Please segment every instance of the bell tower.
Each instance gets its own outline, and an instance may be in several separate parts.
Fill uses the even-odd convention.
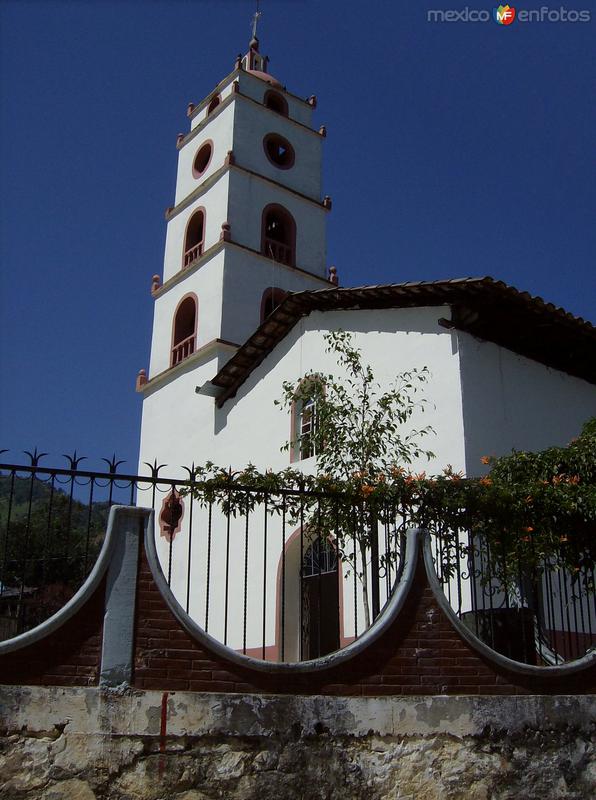
[[[321,153],[325,129],[311,127],[316,98],[301,99],[290,92],[268,72],[268,58],[260,53],[255,22],[247,54],[238,56],[233,70],[201,103],[188,105],[190,131],[177,135],[178,167],[174,205],[166,210],[167,227],[163,276],[153,275],[151,290],[154,301],[154,317],[149,370],[139,372],[136,389],[144,395],[141,447],[141,461],[165,458],[159,441],[169,436],[168,452],[175,432],[160,434],[173,407],[179,420],[195,417],[194,387],[208,381],[247,339],[288,292],[324,288],[333,283],[326,268],[325,217],[331,206],[329,197],[321,197]],[[167,457],[170,464],[181,463],[177,452]]]

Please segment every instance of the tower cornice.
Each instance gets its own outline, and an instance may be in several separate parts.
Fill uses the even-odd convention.
[[[214,94],[218,94],[224,88],[236,79],[240,75],[246,75],[252,79],[271,86],[269,82],[246,70],[242,69],[235,69],[221,80],[207,96],[195,106],[189,116],[192,121],[210,102]],[[284,86],[279,87],[275,86],[276,90],[297,102],[309,107],[313,107],[307,98],[305,99],[291,92]]]
[[[271,259],[259,251],[231,240],[225,241],[221,240],[207,250],[188,267],[180,270],[151,293],[154,299],[161,297],[174,287],[201,268],[215,256],[223,250],[236,248],[249,253],[258,258],[270,263]],[[276,268],[291,273],[298,273],[320,282],[325,287],[333,287],[333,282],[302,267],[288,265],[276,262]]]
[[[180,150],[202,132],[212,119],[220,113],[237,98],[262,108],[273,118],[279,119],[280,118],[278,113],[264,106],[238,89],[233,93],[224,98],[218,107],[203,121],[193,128],[176,142],[176,148]],[[284,116],[283,119],[295,126],[319,138],[325,138],[325,134],[289,116]]]
[[[168,209],[165,214],[165,219],[169,222],[181,212],[187,208],[196,200],[202,196],[222,177],[229,171],[236,170],[261,180],[326,211],[329,211],[331,207],[329,202],[317,200],[273,179],[235,163],[225,163],[219,168],[207,179],[175,206]]]
[[[211,359],[219,353],[225,351],[231,354],[235,353],[242,345],[218,338],[212,340],[201,347],[189,356],[177,364],[166,369],[160,372],[144,383],[139,384],[136,391],[141,394],[145,395],[181,374],[189,371]]]

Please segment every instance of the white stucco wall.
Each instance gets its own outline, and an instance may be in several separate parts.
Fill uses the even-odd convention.
[[[233,83],[236,76],[234,72],[232,72],[222,80],[218,86],[214,88],[214,92],[212,92],[203,100],[196,105],[202,105],[202,107],[191,120],[191,131],[199,126],[208,118],[207,113],[209,103],[214,94],[218,94],[222,102],[233,92]],[[217,108],[213,113],[215,113]]]
[[[164,264],[164,282],[182,269],[186,230],[189,219],[198,208],[204,208],[205,212],[204,246],[203,252],[219,241],[222,223],[226,221],[228,213],[228,202],[230,174],[225,172],[221,177],[187,207],[177,214],[168,222],[166,236]]]
[[[318,201],[321,201],[321,137],[301,126],[297,125],[287,118],[261,106],[255,105],[240,97],[235,104],[233,148],[236,161],[239,165],[282,183]],[[289,141],[295,152],[294,166],[289,169],[282,169],[271,163],[264,152],[263,139],[268,133],[277,133]]]
[[[365,360],[370,361],[382,386],[386,386],[403,370],[427,366],[432,376],[423,394],[428,400],[428,411],[414,416],[410,427],[432,424],[438,434],[427,438],[426,446],[436,452],[436,470],[449,463],[462,470],[464,456],[458,356],[453,335],[436,324],[445,308],[313,313],[299,324],[252,374],[235,397],[216,412],[212,398],[194,395],[194,386],[212,377],[206,365],[176,379],[145,400],[143,461],[168,463],[167,474],[179,474],[174,465],[212,461],[238,470],[251,461],[259,467],[280,469],[289,465],[289,454],[279,449],[291,436],[289,411],[280,411],[272,402],[280,397],[283,380],[296,380],[309,370],[340,375],[334,356],[324,352],[324,333],[334,329],[351,329]],[[228,645],[240,649],[244,638],[243,623],[244,571],[246,566],[250,579],[248,589],[247,648],[256,648],[261,644],[263,616],[262,593],[263,579],[267,585],[265,615],[267,648],[279,642],[277,597],[282,541],[288,541],[296,527],[289,525],[281,532],[278,518],[273,525],[265,548],[261,515],[251,518],[248,559],[245,565],[245,531],[243,518],[232,520],[230,532],[231,559],[227,555],[227,533],[224,518],[214,514],[211,550],[210,632],[224,638],[225,574],[228,569]],[[183,605],[186,599],[189,573],[195,590],[189,593],[191,615],[203,624],[206,606],[204,590],[206,579],[206,511],[194,509],[190,574],[188,567],[188,513],[172,546],[172,588]],[[289,550],[286,607],[286,657],[296,657],[298,644],[298,610],[293,559],[298,563],[298,554]],[[364,616],[361,589],[358,584],[356,610],[354,606],[354,586],[352,578],[342,579],[343,603],[343,636],[353,637],[356,612],[362,633]],[[158,546],[164,569],[170,560],[169,543],[160,538]],[[314,458],[294,465],[310,471],[314,468]],[[412,466],[415,470],[430,469],[425,458]],[[267,575],[263,574],[265,549],[267,554]]]
[[[427,412],[413,415],[411,427],[430,424],[436,429],[436,436],[429,436],[425,446],[436,453],[436,463],[438,470],[449,462],[457,469],[463,469],[464,450],[459,377],[459,359],[453,335],[437,324],[438,318],[445,315],[445,308],[418,309],[404,309],[313,312],[294,328],[290,333],[251,375],[239,390],[237,397],[227,402],[216,414],[216,428],[221,428],[215,445],[218,455],[225,462],[239,466],[244,463],[244,441],[249,450],[245,453],[260,467],[283,467],[289,465],[289,454],[279,454],[279,447],[290,438],[289,411],[281,413],[272,403],[280,397],[282,383],[286,380],[296,381],[309,370],[341,376],[334,355],[324,352],[324,334],[330,330],[342,329],[354,331],[354,343],[361,348],[364,360],[370,362],[381,386],[387,386],[400,371],[427,366],[432,376],[422,394],[427,400]],[[415,465],[415,469],[430,469],[425,460]],[[263,441],[264,428],[267,432],[267,445]]]
[[[246,95],[259,103],[263,103],[265,93],[269,90],[277,91],[283,95],[288,104],[288,116],[306,126],[311,127],[313,108],[291,94],[275,88],[264,81],[246,72],[240,72],[237,77],[239,84],[240,92]],[[272,68],[271,73],[281,80],[279,75],[275,75],[275,70]]]
[[[242,343],[253,333],[260,323],[260,313],[262,296],[266,289],[274,287],[288,291],[297,292],[302,290],[327,288],[327,283],[304,273],[283,266],[261,256],[230,246],[226,250],[223,291],[225,302],[222,312],[222,338],[233,342]]]
[[[468,334],[460,332],[457,336],[461,357],[465,447],[467,475],[477,475],[487,470],[479,462],[482,455],[505,455],[514,448],[518,450],[540,450],[553,445],[565,445],[581,431],[582,423],[596,415],[596,387],[583,380],[550,368],[491,343],[478,340]]]
[[[194,292],[198,300],[198,312],[196,349],[221,336],[222,290],[223,282],[224,252],[218,252],[198,269],[193,270],[182,280],[156,299],[155,303],[149,378],[169,368],[174,315],[179,302],[186,294]]]
[[[257,251],[261,249],[261,236],[262,214],[265,207],[271,203],[280,204],[292,214],[296,223],[296,266],[324,277],[326,268],[326,247],[325,242],[326,210],[321,206],[291,193],[280,187],[239,170],[231,170],[230,175],[228,218],[231,225],[232,240]]]
[[[445,307],[434,308],[314,312],[297,324],[240,388],[236,397],[228,400],[222,409],[216,409],[213,398],[194,395],[194,388],[177,379],[167,389],[160,389],[151,399],[151,405],[163,403],[164,413],[158,432],[152,436],[153,453],[144,455],[172,464],[197,462],[197,452],[205,453],[204,458],[239,468],[251,461],[261,468],[283,468],[289,464],[289,454],[280,452],[280,447],[290,438],[289,411],[281,412],[272,402],[280,397],[283,380],[296,381],[309,370],[341,376],[334,356],[324,352],[324,334],[330,330],[342,329],[354,331],[354,343],[362,349],[364,360],[370,362],[381,385],[386,387],[400,371],[427,366],[431,377],[421,393],[427,400],[426,412],[413,415],[411,427],[431,424],[437,433],[426,438],[425,446],[435,452],[436,457],[430,468],[426,460],[414,465],[414,469],[439,470],[449,462],[456,470],[464,469],[464,441],[457,343],[457,337],[437,324],[438,318],[445,315]],[[179,439],[169,429],[179,425],[181,409],[172,420],[164,410],[179,405],[177,398],[184,396],[184,408],[189,410],[186,436]],[[178,300],[188,289],[185,280],[177,293],[169,292],[159,301],[166,319],[172,313]],[[197,286],[199,297],[199,342],[209,340],[209,333],[201,333],[202,309],[218,302],[204,302]],[[201,410],[202,419],[211,418],[210,425],[194,426],[195,406]],[[195,275],[207,275],[202,267]],[[213,269],[221,269],[219,261]]]
[[[216,170],[222,167],[228,151],[233,149],[233,125],[235,104],[233,102],[220,110],[216,109],[210,116],[199,133],[184,145],[179,152],[175,201],[176,205],[210,177]],[[203,144],[211,140],[213,148],[211,160],[207,169],[200,177],[194,177],[192,169],[195,157]]]

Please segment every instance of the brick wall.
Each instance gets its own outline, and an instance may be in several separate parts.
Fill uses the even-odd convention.
[[[402,611],[385,634],[359,655],[336,667],[307,675],[271,674],[237,666],[214,654],[187,634],[171,612],[153,580],[142,545],[139,562],[134,642],[134,663],[133,684],[136,688],[169,691],[244,692],[373,696],[377,695],[496,694],[578,694],[596,691],[596,667],[561,679],[522,676],[497,667],[483,658],[461,638],[436,602],[427,581],[422,556],[418,561],[414,583]],[[82,609],[60,628],[37,643],[0,657],[0,684],[83,686],[96,685],[99,679],[105,588],[104,579]]]
[[[105,591],[105,580],[103,580],[84,606],[63,625],[55,631],[36,643],[0,657],[0,684],[29,685],[90,686],[98,684],[101,655],[101,649]]]
[[[153,581],[143,550],[140,559],[136,617],[134,686],[144,689],[179,690],[215,692],[256,692],[345,695],[520,694],[569,694],[590,692],[596,690],[596,667],[565,679],[537,679],[499,670],[479,656],[457,633],[436,602],[427,581],[422,558],[418,562],[415,580],[404,608],[388,631],[360,655],[337,667],[308,675],[268,674],[236,666],[219,658],[192,639],[181,627],[167,606]]]

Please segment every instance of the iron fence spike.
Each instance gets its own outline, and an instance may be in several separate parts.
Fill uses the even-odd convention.
[[[38,466],[40,459],[49,454],[46,452],[38,453],[36,446],[33,453],[29,451],[22,451],[29,456],[31,462],[30,466],[34,467]]]

